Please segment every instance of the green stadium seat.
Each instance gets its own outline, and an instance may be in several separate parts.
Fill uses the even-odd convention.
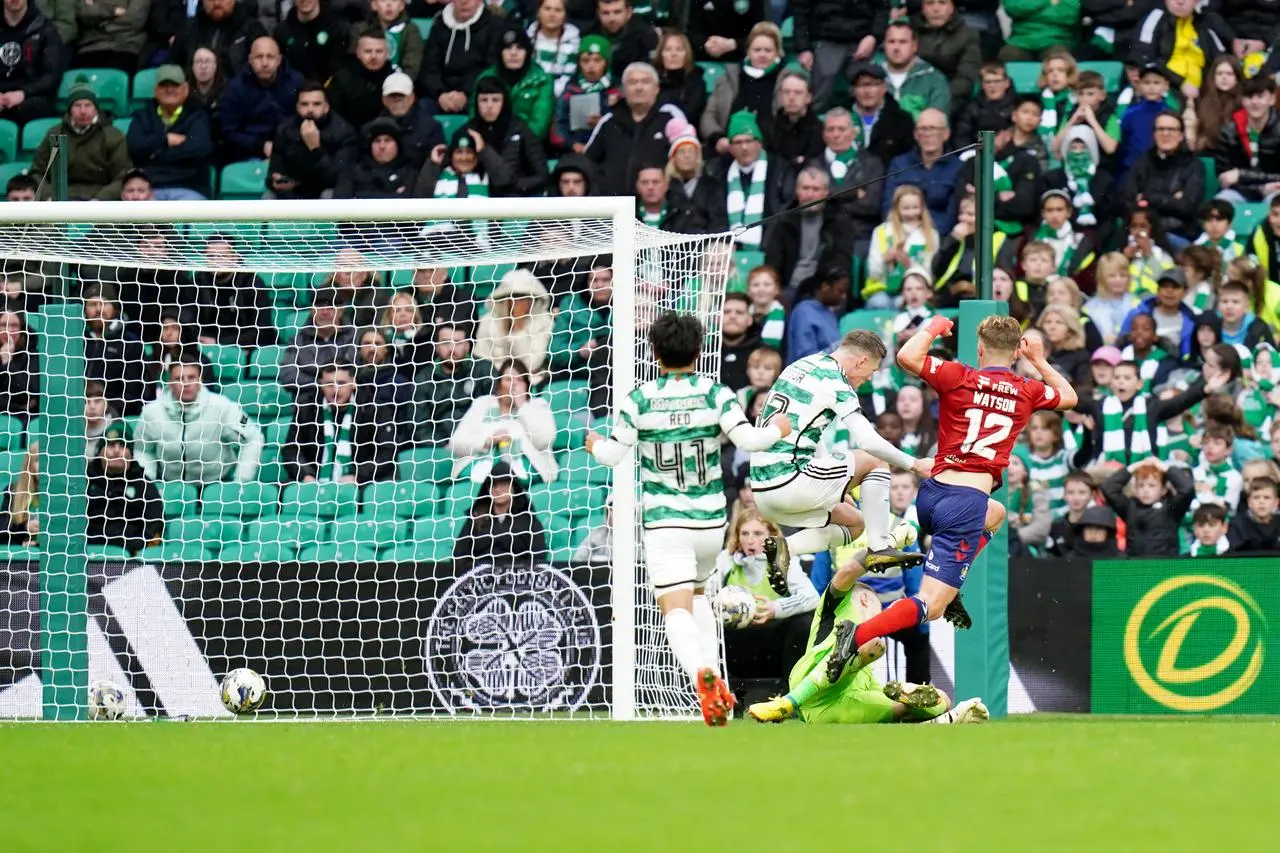
[[[140,560],[163,562],[203,562],[213,558],[214,552],[201,541],[174,541],[160,544],[143,549],[138,556]]]
[[[703,71],[706,92],[709,96],[713,91],[717,80],[725,74],[725,65],[722,63],[705,61],[696,63]]]
[[[195,516],[197,505],[197,491],[194,484],[176,481],[158,480],[155,484],[164,503],[164,516],[166,520]]]
[[[263,517],[274,517],[278,515],[279,493],[274,486],[261,483],[218,482],[206,486],[201,496],[202,515],[209,517],[236,518],[246,521]]]
[[[0,489],[6,485],[20,472],[25,452],[21,450],[1,450],[0,455]]]
[[[443,490],[443,510],[433,514],[442,517],[464,517],[468,515],[481,489],[481,484],[472,482],[469,478],[455,482]]]
[[[244,351],[240,347],[232,345],[208,344],[201,344],[199,348],[201,354],[211,362],[215,378],[220,385],[225,386],[238,382],[242,377],[244,371],[245,357]]]
[[[290,518],[278,517],[254,520],[245,525],[242,541],[260,543],[277,543],[295,551],[306,545],[326,540],[327,525],[317,523],[314,519],[295,517]]]
[[[409,544],[413,545],[419,554],[418,559],[437,561],[450,559],[458,536],[466,519],[461,518],[444,518],[422,519],[415,522]]]
[[[219,198],[227,200],[254,200],[262,198],[266,188],[267,162],[262,160],[249,160],[229,164],[223,168],[221,173]]]
[[[329,542],[308,546],[300,551],[298,556],[299,562],[314,563],[330,563],[373,562],[377,560],[377,552],[372,548],[352,543]]]
[[[763,252],[751,250],[740,249],[734,252],[734,261],[737,271],[737,277],[743,291],[745,291],[748,274],[753,269],[765,263],[765,256]]]
[[[129,110],[129,96],[130,78],[128,74],[120,70],[108,68],[83,68],[68,71],[63,74],[57,94],[57,108],[59,112],[65,112],[69,105],[69,96],[71,88],[79,83],[87,83],[97,96],[100,106],[114,114],[123,114]]]
[[[282,344],[287,345],[293,341],[297,334],[309,321],[309,312],[305,310],[282,308],[275,308],[272,312],[272,319]]]
[[[297,559],[296,552],[285,545],[269,542],[241,542],[224,548],[218,558],[221,563],[284,563],[293,562]]]
[[[486,264],[473,266],[468,269],[467,281],[471,284],[477,295],[483,292],[486,298],[502,279],[505,274],[516,268],[516,264]]]
[[[337,517],[354,517],[359,509],[358,486],[353,483],[315,482],[302,483],[296,482],[284,486],[281,495],[281,515],[288,517],[331,519]]]
[[[23,128],[21,136],[21,151],[29,155],[35,152],[48,133],[49,129],[61,123],[61,118],[44,118],[30,120]]]
[[[164,534],[164,545],[173,545],[189,543],[198,543],[213,552],[219,551],[226,545],[240,541],[244,530],[243,524],[237,519],[213,517],[199,517],[185,516],[166,523]]]
[[[543,483],[532,484],[529,488],[530,501],[539,515],[561,515],[573,518],[584,517],[592,512],[590,489],[580,488],[571,488],[567,484],[558,482],[549,484]]]
[[[41,552],[38,548],[28,548],[18,545],[0,545],[0,562],[10,562],[34,561],[39,559]]]
[[[417,541],[392,547],[384,550],[379,558],[385,561],[400,563],[443,563],[448,562],[452,559],[453,540],[446,541]]]
[[[1220,191],[1220,186],[1217,175],[1215,163],[1213,157],[1199,157],[1204,171],[1205,183],[1204,198],[1206,201],[1211,199]]]
[[[455,459],[447,447],[419,447],[401,451],[398,457],[396,478],[401,481],[424,482],[440,485],[445,484],[452,480],[452,471]]]
[[[19,174],[29,171],[31,164],[31,160],[21,160],[13,162],[0,163],[0,188],[4,187],[10,179]]]
[[[1005,68],[1016,92],[1021,93],[1038,93],[1040,89],[1037,84],[1041,71],[1041,62],[1006,62]]]
[[[284,483],[287,479],[285,469],[283,463],[279,458],[274,459],[264,459],[261,464],[257,476],[257,481],[266,484],[278,485]]]
[[[439,514],[439,490],[433,483],[413,482],[380,482],[371,484],[365,488],[359,516],[364,519],[421,518]]]
[[[241,405],[248,417],[260,422],[276,419],[291,409],[291,401],[286,391],[276,382],[262,381],[238,382],[227,386],[222,390],[225,396]]]
[[[433,25],[434,18],[429,17],[411,18],[413,24],[417,27],[424,41],[428,38]]]
[[[0,162],[11,162],[17,159],[19,136],[19,129],[17,124],[8,120],[0,120]]]
[[[248,378],[252,380],[262,380],[274,382],[278,377],[281,362],[284,356],[285,348],[281,346],[272,345],[257,348],[251,354],[248,367]]]
[[[112,124],[123,134],[127,136],[132,122],[132,117],[118,117],[113,119]]]
[[[569,516],[559,515],[541,515],[539,519],[546,531],[548,545],[552,553],[552,562],[570,562],[577,543],[583,534],[579,534],[578,528]]]
[[[1267,217],[1268,205],[1263,202],[1255,203],[1237,204],[1232,226],[1239,240],[1243,241],[1247,240],[1259,223]]]
[[[288,432],[291,426],[291,420],[286,418],[280,420],[267,422],[262,425],[265,441],[263,456],[264,460],[280,461],[284,445],[287,440]]]
[[[195,246],[202,248],[204,243],[215,234],[230,240],[241,253],[251,253],[263,239],[264,226],[259,220],[245,221],[203,222],[187,223],[180,226],[187,240]],[[248,268],[253,269],[253,258],[248,258],[245,263]]]
[[[337,543],[352,543],[375,550],[381,550],[410,541],[408,521],[401,519],[381,519],[361,518],[359,519],[343,519],[335,522],[332,527],[332,542]]]
[[[442,126],[443,130],[443,135],[447,145],[457,131],[465,125],[468,119],[468,115],[442,114],[434,116]]]
[[[783,20],[780,27],[785,53],[791,53],[791,45],[794,38],[794,17],[789,16]]]
[[[26,426],[20,419],[9,415],[0,415],[0,450],[20,450],[26,446],[25,434]]]
[[[862,329],[874,331],[884,334],[890,329],[897,312],[890,310],[883,310],[861,309],[847,314],[840,320],[840,331],[841,335],[856,329]]]
[[[113,561],[130,559],[133,557],[128,550],[121,547],[103,544],[91,544],[85,546],[85,556],[90,560],[100,560]]]
[[[132,78],[131,90],[131,105],[133,111],[147,107],[154,96],[156,74],[158,69],[152,68],[137,71]]]
[[[1122,89],[1125,81],[1123,63],[1116,61],[1084,61],[1079,63],[1079,71],[1093,71],[1100,74],[1103,79],[1106,93],[1116,93]]]

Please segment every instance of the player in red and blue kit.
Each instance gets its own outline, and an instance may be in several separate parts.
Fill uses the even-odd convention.
[[[951,335],[952,321],[935,315],[899,351],[896,364],[926,381],[939,394],[938,447],[931,475],[920,485],[916,505],[922,534],[933,536],[925,563],[925,576],[918,594],[899,600],[859,626],[847,621],[836,626],[836,646],[828,658],[828,678],[837,680],[865,642],[941,617],[958,594],[974,558],[1003,521],[1004,509],[989,496],[999,486],[1013,446],[1034,412],[1042,409],[1071,410],[1078,402],[1071,383],[1046,362],[1043,340],[1036,331],[1024,336],[1017,320],[1006,316],[989,316],[978,325],[978,369],[928,355],[935,339]],[[1021,355],[1044,378],[1044,382],[1015,374],[1011,367]]]

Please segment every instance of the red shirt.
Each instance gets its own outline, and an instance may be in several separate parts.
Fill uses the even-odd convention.
[[[938,446],[933,472],[952,470],[990,474],[999,486],[1003,471],[1007,468],[1012,448],[1035,410],[1056,408],[1060,398],[1055,390],[1040,381],[1020,376],[1006,368],[996,367],[976,370],[966,365],[929,356],[920,375],[939,395]]]

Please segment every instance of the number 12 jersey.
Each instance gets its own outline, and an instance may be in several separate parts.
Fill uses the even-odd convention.
[[[1035,411],[1056,408],[1061,398],[1052,388],[1040,381],[1017,375],[1007,368],[993,367],[978,370],[963,364],[928,356],[920,375],[938,394],[938,448],[932,473],[950,470],[990,474],[999,485],[1014,444]]]

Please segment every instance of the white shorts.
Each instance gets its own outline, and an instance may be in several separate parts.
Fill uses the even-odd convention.
[[[830,511],[843,501],[846,490],[855,473],[856,465],[854,453],[816,456],[789,481],[782,485],[771,488],[753,488],[752,493],[758,509],[764,518],[783,527],[806,528],[820,528],[830,524]]]
[[[650,585],[656,597],[678,590],[704,586],[714,570],[717,558],[724,545],[726,526],[709,529],[668,528],[645,529],[642,534],[645,564]]]

